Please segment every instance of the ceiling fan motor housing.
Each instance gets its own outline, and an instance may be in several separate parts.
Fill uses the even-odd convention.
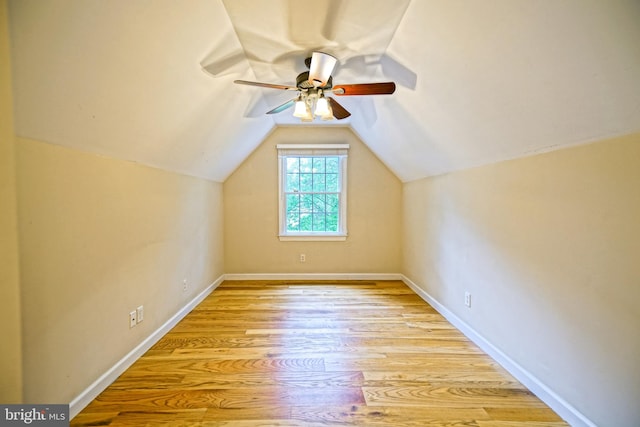
[[[296,86],[301,90],[307,90],[312,89],[315,87],[309,80],[309,73],[310,72],[306,71],[299,74],[296,79]],[[326,85],[321,87],[323,89],[330,89],[332,86],[332,77],[329,77],[328,81]]]

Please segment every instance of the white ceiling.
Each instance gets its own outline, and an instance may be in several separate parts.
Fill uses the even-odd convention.
[[[16,131],[22,136],[222,182],[264,139],[275,126],[349,126],[404,181],[411,180],[640,130],[640,0],[304,0],[9,0]],[[302,124],[293,120],[290,110],[270,117],[262,113],[292,98],[292,92],[235,85],[235,78],[293,85],[297,74],[305,69],[304,60],[312,50],[321,50],[339,57],[333,84],[394,80],[398,87],[394,95],[337,98],[353,114],[347,120]]]

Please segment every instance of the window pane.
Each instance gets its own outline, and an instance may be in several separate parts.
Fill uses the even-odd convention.
[[[326,190],[326,186],[325,182],[327,177],[323,174],[319,173],[318,174],[314,174],[313,179],[313,191],[316,192],[325,192]]]
[[[313,231],[312,224],[312,215],[309,213],[304,213],[300,214],[300,226],[299,231]]]
[[[300,211],[303,212],[311,212],[313,209],[313,195],[309,194],[302,194],[300,197]]]
[[[316,173],[324,173],[325,171],[325,158],[323,157],[314,157],[313,160],[313,172]]]
[[[326,197],[326,210],[327,212],[336,213],[339,211],[339,198],[337,194],[327,194]]]
[[[313,212],[320,212],[324,213],[326,210],[325,195],[323,194],[314,194],[313,197]]]
[[[326,191],[332,192],[336,192],[339,190],[338,183],[338,174],[336,173],[329,173],[327,174],[326,175]]]
[[[299,214],[296,210],[292,212],[287,212],[287,216],[286,220],[287,222],[286,227],[287,231],[299,231],[300,227],[300,219]]]
[[[303,192],[312,192],[313,190],[313,174],[309,173],[301,173],[300,176],[300,186],[299,190]]]
[[[294,157],[288,157],[286,160],[286,168],[288,173],[295,173],[299,172],[299,159]]]
[[[295,173],[288,173],[286,177],[286,182],[285,191],[288,192],[295,192],[299,191],[299,174]]]
[[[326,231],[325,228],[325,214],[323,213],[314,213],[313,216],[313,227],[314,231]]]
[[[338,230],[338,213],[334,213],[330,214],[326,214],[326,231],[329,232],[337,232]]]
[[[295,194],[291,195],[291,194],[286,196],[286,211],[289,212],[298,212],[300,207],[299,195]]]
[[[312,171],[312,158],[308,157],[302,157],[298,160],[300,160],[300,172],[306,172],[311,173]]]
[[[326,172],[331,173],[338,173],[339,171],[339,158],[337,157],[327,157],[326,160]]]

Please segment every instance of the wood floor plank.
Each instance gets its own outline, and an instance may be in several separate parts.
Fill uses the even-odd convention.
[[[85,426],[99,426],[112,425],[113,421],[120,415],[120,411],[106,412],[96,412],[86,410],[78,415],[73,419],[73,425],[78,427]]]
[[[521,388],[501,388],[493,387],[489,388],[475,387],[436,387],[428,385],[422,386],[374,387],[363,387],[365,397],[368,406],[402,406],[435,407],[466,408],[474,408],[488,406],[504,408],[542,407],[546,406],[529,391]]]
[[[274,406],[284,406],[337,405],[344,404],[361,405],[365,403],[362,389],[358,387],[300,387],[296,388],[262,386],[246,388],[203,389],[188,390],[184,389],[175,390],[171,389],[157,390],[159,389],[107,390],[90,405],[93,412],[112,412],[119,407],[125,412],[152,412],[158,410],[186,410],[208,408],[231,409],[254,408],[262,408],[267,411]]]
[[[485,372],[497,369],[497,362],[490,359],[473,357],[467,357],[472,355],[453,354],[448,357],[435,358],[421,357],[416,357],[400,359],[393,358],[379,359],[340,359],[328,357],[324,359],[324,365],[328,371],[351,371],[358,370],[366,373],[374,371],[403,370],[415,373],[432,373],[436,372],[455,373]]]
[[[217,426],[242,424],[243,423],[251,425],[250,423],[262,423],[256,425],[278,425],[278,423],[286,423],[291,421],[291,413],[292,407],[288,406],[282,406],[278,405],[270,407],[266,412],[264,408],[247,407],[245,408],[227,408],[222,410],[217,408],[208,409],[204,416],[202,421],[209,425]]]
[[[548,407],[532,408],[528,408],[526,411],[521,408],[503,408],[485,407],[485,410],[492,420],[526,422],[556,422],[561,421],[560,417]]]
[[[327,391],[329,388],[352,387],[361,387],[364,382],[362,373],[358,372],[346,372],[342,373],[326,372],[311,372],[305,373],[303,377],[298,373],[284,373],[281,372],[273,374],[256,373],[250,374],[227,374],[192,376],[186,377],[179,387],[186,389],[238,388],[245,389],[252,387],[261,387],[265,386],[276,387],[286,387],[294,389],[299,388],[321,388]]]
[[[194,427],[202,424],[206,409],[203,408],[199,409],[177,410],[145,411],[133,411],[121,413],[108,425],[114,427],[139,427],[174,426]]]
[[[326,423],[322,425],[338,425],[351,424],[369,426],[445,426],[475,426],[477,420],[489,420],[487,413],[481,408],[453,408],[443,407],[439,408],[427,407],[380,407],[358,406],[330,407],[297,407],[292,410],[291,418],[296,420],[313,423]]]
[[[412,385],[445,385],[455,387],[475,387],[520,388],[523,386],[516,380],[499,372],[491,370],[487,371],[470,373],[445,370],[445,371],[416,372],[398,371],[394,372],[382,371],[372,371],[363,373],[364,381],[363,386],[378,387]]]
[[[176,359],[172,360],[142,359],[128,370],[129,373],[160,374],[164,372],[186,375],[221,372],[234,373],[259,372],[305,372],[324,371],[324,359],[313,359],[287,358],[279,359],[269,358],[267,359],[195,359]]]
[[[305,426],[361,425],[370,426],[457,426],[478,427],[523,426],[554,427],[566,425],[557,415],[400,281],[227,281],[222,284],[70,422],[72,426],[106,425],[111,426]]]

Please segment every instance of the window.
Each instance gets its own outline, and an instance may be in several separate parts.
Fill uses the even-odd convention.
[[[348,144],[299,145],[295,144],[278,144],[279,178],[279,240],[345,240],[347,235],[346,216],[347,195],[346,176]]]

